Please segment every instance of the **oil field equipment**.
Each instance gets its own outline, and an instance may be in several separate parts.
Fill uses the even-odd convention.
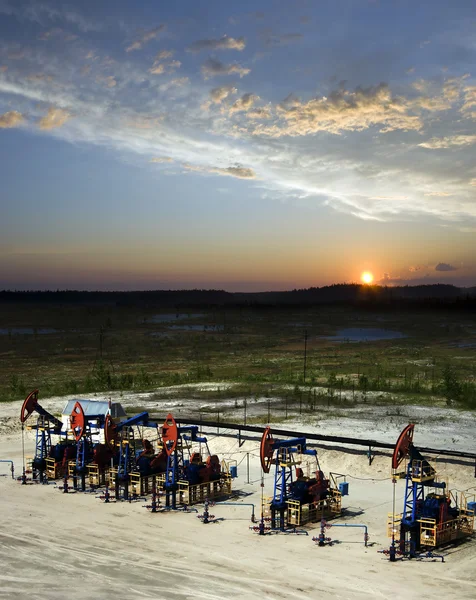
[[[86,475],[92,488],[105,484],[106,472],[113,454],[106,444],[102,444],[98,440],[99,432],[104,426],[106,414],[86,415],[79,401],[74,405],[70,418],[70,424],[76,443],[76,458],[68,462],[68,475],[73,477],[73,488],[78,490],[78,477],[81,483],[80,490],[86,491]]]
[[[260,450],[261,467],[264,473],[269,473],[272,465],[275,467],[273,496],[269,505],[271,529],[279,528],[283,532],[287,526],[298,526],[306,523],[319,521],[323,518],[331,518],[341,514],[341,508],[342,496],[348,494],[348,485],[343,475],[331,474],[329,479],[325,477],[320,467],[316,450],[307,448],[306,438],[302,437],[283,440],[274,440],[269,426],[264,431],[261,441]],[[312,476],[305,473],[301,466],[304,456],[312,457]],[[337,479],[343,479],[338,488]]]
[[[464,493],[457,494],[447,489],[446,482],[438,480],[436,470],[421,454],[413,444],[414,424],[410,424],[403,429],[396,443],[392,458],[393,504],[393,513],[388,516],[388,535],[391,539],[391,545],[388,553],[391,561],[395,560],[397,554],[411,558],[419,556],[421,551],[428,552],[432,549],[472,535],[474,526],[474,503],[469,502],[471,498]],[[395,515],[395,490],[398,479],[405,479],[405,491],[403,513]],[[405,460],[406,468],[400,469]]]
[[[158,430],[158,424],[150,420],[149,412],[142,412],[116,424],[110,415],[105,417],[104,432],[105,442],[110,451],[115,453],[117,464],[110,469],[109,477],[110,485],[114,487],[116,499],[120,497],[120,490],[123,490],[123,498],[128,500],[130,491],[133,497],[138,497],[149,493],[156,483],[157,474],[162,474],[162,483],[165,475],[167,456],[162,447],[156,453],[150,440],[135,437],[134,428],[141,426]]]
[[[227,496],[231,493],[231,475],[225,462],[221,463],[217,455],[210,455],[206,438],[198,435],[198,425],[178,425],[172,414],[168,414],[162,428],[162,438],[163,446],[167,456],[167,462],[164,485],[166,508],[175,510],[178,504],[185,506],[204,502],[207,498],[212,499]],[[205,447],[208,455],[205,461],[202,456],[201,447],[202,443]],[[200,445],[197,452],[192,446],[193,442]],[[188,459],[184,455],[184,451],[188,451]]]
[[[33,481],[46,482],[49,475],[47,471],[48,467],[47,461],[51,456],[52,450],[54,454],[57,446],[52,446],[51,435],[65,435],[62,431],[63,424],[61,420],[52,415],[41,406],[38,401],[39,390],[36,389],[29,394],[24,401],[21,409],[20,420],[22,424],[22,441],[23,439],[24,424],[34,412],[38,414],[36,424],[28,427],[36,430],[36,435],[35,454],[31,464],[32,474]],[[24,453],[23,451],[23,471],[22,482],[26,484],[26,469]],[[66,444],[58,445],[59,449],[65,451]],[[54,457],[53,464],[57,458]]]

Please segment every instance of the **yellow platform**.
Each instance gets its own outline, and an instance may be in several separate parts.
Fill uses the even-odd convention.
[[[213,481],[196,484],[191,484],[187,481],[178,481],[178,490],[180,497],[180,503],[190,505],[202,503],[206,500],[216,499],[226,497],[231,494],[232,484],[231,476],[227,474],[222,474],[219,479]]]
[[[342,511],[342,495],[337,489],[331,489],[328,497],[316,503],[303,504],[295,500],[289,500],[286,502],[287,508],[287,525],[300,526],[307,524],[319,522],[323,518],[329,519],[334,518],[340,515]]]

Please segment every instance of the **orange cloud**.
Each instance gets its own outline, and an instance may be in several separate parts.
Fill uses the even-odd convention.
[[[71,117],[71,114],[67,111],[63,109],[54,107],[50,107],[47,113],[44,117],[40,119],[39,124],[40,129],[45,130],[49,130],[60,127],[66,123]]]
[[[18,125],[23,122],[24,118],[20,112],[16,111],[10,111],[0,115],[0,128],[12,128]]]

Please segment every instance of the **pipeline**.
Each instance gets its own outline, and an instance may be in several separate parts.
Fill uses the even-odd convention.
[[[251,506],[252,508],[251,518],[251,522],[254,523],[256,522],[255,515],[255,505],[251,503],[228,502],[227,502],[217,502],[216,504],[221,506],[222,505],[243,506]]]
[[[365,547],[367,547],[367,543],[369,538],[368,533],[367,525],[359,524],[351,524],[345,523],[341,524],[329,523],[326,525],[329,527],[355,527],[364,528],[364,541]]]
[[[0,460],[0,462],[10,463],[11,465],[10,469],[11,471],[12,479],[14,479],[14,464],[12,460]]]
[[[445,559],[444,555],[442,555],[434,554],[431,550],[427,552],[422,554],[417,555],[417,558],[424,559],[426,558],[431,559],[441,559],[442,564],[443,563],[445,562],[444,557]]]
[[[288,437],[306,437],[308,444],[310,440],[328,442],[338,444],[340,448],[342,444],[365,446],[371,448],[377,448],[394,450],[395,444],[366,439],[362,439],[347,437],[326,435],[307,432],[278,429],[273,429],[273,435]],[[262,435],[264,430],[263,426],[246,425],[235,423],[231,423],[224,421],[213,421],[197,419],[192,417],[188,419],[184,416],[177,420],[177,423],[183,423],[194,424],[204,427],[208,427],[229,429],[238,431],[240,436],[242,431]],[[464,452],[455,450],[441,449],[419,447],[420,453],[425,454],[438,455],[452,457],[472,459],[476,461],[476,453]],[[242,439],[255,439],[255,436],[245,436],[241,436]],[[230,437],[235,437],[235,434],[221,434]]]

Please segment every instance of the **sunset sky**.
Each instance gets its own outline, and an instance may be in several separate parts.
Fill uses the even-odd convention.
[[[0,289],[127,289],[218,288],[233,291],[281,290],[360,280],[364,270],[384,284],[452,283],[465,286],[476,286],[476,0],[250,0],[232,1],[84,0],[0,0]]]

